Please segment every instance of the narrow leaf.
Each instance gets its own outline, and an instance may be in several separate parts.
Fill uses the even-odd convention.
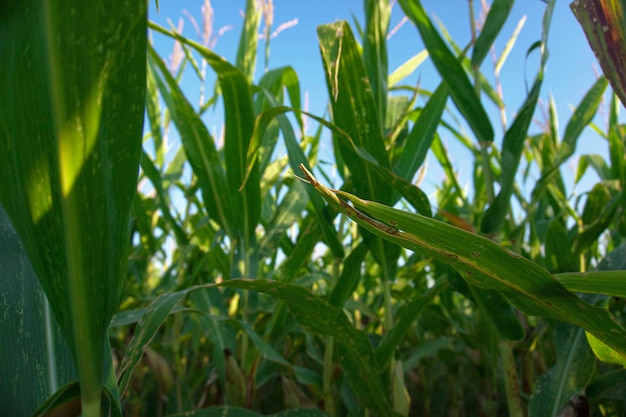
[[[493,129],[481,102],[460,63],[452,54],[436,30],[419,0],[412,1],[401,0],[400,3],[405,13],[417,27],[428,52],[440,76],[446,84],[455,104],[468,123],[479,142],[492,143],[494,135]]]

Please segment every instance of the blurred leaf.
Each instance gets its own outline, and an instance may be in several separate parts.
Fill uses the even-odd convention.
[[[363,60],[372,90],[373,97],[377,111],[379,126],[383,126],[387,112],[388,90],[388,73],[387,36],[391,12],[391,7],[388,0],[365,0],[364,4],[365,14],[365,32],[363,38]]]
[[[247,157],[247,161],[248,173],[251,167],[255,165],[263,135],[270,122],[275,118],[277,118],[281,127],[287,150],[290,165],[294,171],[301,164],[308,166],[308,161],[303,151],[300,147],[296,139],[290,124],[283,114],[288,111],[297,110],[288,107],[280,106],[268,95],[268,99],[275,106],[262,113],[257,117],[250,142]],[[307,188],[307,192],[313,204],[326,243],[337,258],[342,258],[344,255],[343,247],[338,240],[336,233],[332,225],[332,219],[331,215],[325,207],[323,201],[318,194]],[[245,177],[244,183],[248,181],[248,176]],[[302,112],[311,117],[315,117],[305,112]]]
[[[164,188],[160,173],[148,155],[143,150],[140,161],[142,170],[152,183],[156,191],[158,198],[158,203],[164,218],[167,220],[167,223],[174,233],[176,240],[179,245],[186,245],[188,242],[188,238],[182,227],[172,215],[170,209],[171,205],[169,195]]]
[[[182,291],[163,294],[155,299],[145,311],[138,325],[128,350],[120,365],[118,372],[119,390],[123,397],[129,385],[131,375],[134,369],[141,359],[144,351],[156,334],[159,328],[174,306],[189,292],[199,287],[190,287],[189,289]]]
[[[280,205],[274,211],[273,216],[266,228],[265,233],[261,239],[259,245],[259,253],[265,256],[269,256],[277,250],[279,240],[292,225],[297,222],[308,203],[308,197],[306,189],[302,184],[293,182],[289,189],[283,198]]]
[[[443,283],[430,290],[428,293],[421,297],[416,297],[400,309],[396,317],[393,328],[388,332],[384,336],[377,348],[375,352],[376,359],[381,366],[393,357],[393,353],[405,335],[408,330],[413,324],[419,315],[426,306],[431,303],[434,297],[447,288],[447,283]]]
[[[0,117],[0,200],[24,243],[31,262],[75,357],[81,386],[83,416],[93,416],[100,412],[103,353],[107,325],[118,303],[122,287],[129,241],[129,217],[137,179],[145,101],[146,3],[88,3],[66,0],[53,3],[30,1],[3,5],[0,38],[6,40],[0,52],[0,106],[3,110]]]
[[[492,143],[494,134],[492,126],[479,98],[457,58],[453,56],[428,17],[420,1],[401,0],[400,3],[405,13],[417,27],[428,52],[439,74],[446,84],[449,92],[455,104],[469,125],[479,142]]]
[[[428,56],[428,51],[425,50],[418,53],[406,61],[390,74],[387,82],[389,87],[393,87],[403,80],[407,77],[411,75]]]
[[[514,0],[494,0],[491,5],[485,21],[479,35],[476,40],[472,53],[471,64],[474,68],[480,67],[505,23],[514,4]]]
[[[499,75],[502,67],[504,64],[517,40],[520,33],[526,21],[526,15],[524,15],[519,21],[513,33],[507,42],[504,49],[500,54],[494,66],[494,74]]]
[[[575,394],[583,394],[586,386],[592,378],[595,367],[594,357],[585,338],[582,330],[570,325],[557,324],[555,332],[556,364],[539,378],[534,387],[529,403],[529,416],[557,417]]]
[[[622,195],[615,192],[607,181],[596,184],[588,195],[587,200],[581,218],[584,227],[574,239],[573,251],[578,254],[597,241],[598,237],[603,233],[621,212]]]
[[[545,254],[547,265],[547,269],[552,272],[573,272],[579,270],[578,260],[572,250],[571,240],[565,227],[561,220],[554,220],[550,222],[545,240]]]
[[[592,271],[580,273],[560,273],[554,275],[569,291],[590,294],[600,294],[618,297],[626,298],[626,271],[622,270],[604,271],[598,272]]]
[[[253,290],[269,294],[286,302],[295,318],[307,331],[334,337],[339,353],[338,361],[341,365],[355,392],[361,401],[381,416],[392,415],[391,408],[385,389],[379,376],[380,370],[376,364],[371,344],[364,333],[354,328],[345,315],[342,309],[334,306],[322,300],[304,288],[298,286],[265,280],[249,280],[237,279],[224,282],[221,286]]]
[[[226,403],[230,405],[243,407],[247,401],[246,379],[236,359],[230,351],[227,348],[224,352],[226,367],[224,392],[225,390],[226,397]]]
[[[575,152],[577,142],[584,128],[592,121],[596,114],[599,105],[603,98],[604,92],[608,84],[606,78],[600,77],[589,90],[576,109],[567,124],[564,133],[562,142],[560,143],[558,155],[558,164],[562,163],[567,159]]]
[[[258,33],[259,29],[261,12],[256,1],[252,0],[246,0],[246,7],[243,26],[240,36],[237,54],[236,66],[245,77],[248,83],[252,82],[254,78],[257,59]],[[224,91],[224,96],[226,95]]]
[[[579,158],[578,165],[575,177],[575,183],[578,183],[586,172],[587,168],[590,166],[592,167],[601,180],[606,180],[610,178],[611,174],[606,162],[601,155],[595,154],[590,154],[586,155],[583,155]]]
[[[329,297],[329,302],[333,305],[339,307],[343,307],[346,302],[357,288],[361,277],[361,266],[368,251],[367,247],[364,243],[360,243],[357,247],[352,250],[342,263],[343,265],[343,269],[340,276]]]
[[[329,417],[326,413],[321,410],[315,409],[302,408],[285,410],[275,414],[267,415],[263,415],[246,409],[234,407],[226,407],[213,407],[205,409],[191,411],[179,414],[170,415],[169,417]]]

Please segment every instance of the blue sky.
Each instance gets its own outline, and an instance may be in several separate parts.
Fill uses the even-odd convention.
[[[297,19],[297,24],[272,39],[269,68],[291,65],[299,75],[303,95],[308,92],[310,111],[320,115],[324,113],[327,97],[324,74],[317,44],[316,26],[342,19],[352,22],[353,16],[363,23],[362,1],[322,0],[310,1],[274,0],[274,28],[283,23]],[[542,102],[547,103],[550,94],[554,97],[557,107],[561,132],[577,104],[594,81],[596,61],[580,28],[569,8],[569,1],[558,0],[556,5],[548,45],[550,54],[546,76],[541,95]],[[507,110],[509,125],[526,94],[526,81],[532,84],[538,65],[538,54],[536,50],[527,60],[526,52],[535,41],[539,40],[545,3],[539,0],[522,0],[516,2],[510,17],[496,44],[496,51],[500,52],[522,16],[526,16],[526,21],[515,47],[501,72],[501,78]],[[243,19],[244,0],[212,0],[215,32],[224,26],[233,26],[217,40],[214,51],[234,63]],[[429,15],[442,21],[457,43],[463,46],[470,40],[468,0],[423,0],[423,4]],[[199,22],[201,18],[200,8],[204,2],[199,0],[160,0],[160,12],[151,3],[150,18],[161,25],[169,27],[168,18],[176,26],[181,17],[184,21],[183,35],[197,40],[195,30],[184,9]],[[389,41],[389,67],[391,71],[424,48],[416,28],[408,21]],[[421,76],[421,87],[433,91],[440,79],[428,60],[419,67],[415,74],[406,82],[413,83]],[[606,153],[606,143],[588,128],[579,142],[579,153]],[[452,138],[448,137],[441,130],[443,142],[448,146],[454,164],[458,164],[461,176],[470,174],[469,168],[463,165],[465,157]],[[192,71],[187,71],[182,84],[192,103],[197,100],[198,82]],[[432,187],[441,182],[441,172],[431,158],[427,180],[424,187],[427,192],[432,192]],[[162,56],[169,57],[173,42],[161,36],[155,37],[155,46]],[[206,117],[210,131],[218,136],[221,127],[221,111]],[[502,136],[499,119],[494,108],[487,108],[493,120],[497,147]],[[404,16],[398,4],[393,7],[391,28]],[[490,76],[493,66],[489,56],[482,67],[485,75]],[[263,72],[263,61],[261,57],[257,69],[258,77]],[[207,91],[212,88],[213,78],[209,71],[210,76],[206,85]],[[596,178],[589,178],[581,188],[587,188]],[[479,1],[474,1],[477,14],[481,9]],[[596,121],[603,129],[605,124],[601,117]],[[260,42],[259,51],[262,57],[264,44]],[[540,129],[536,126],[532,129],[536,132]]]

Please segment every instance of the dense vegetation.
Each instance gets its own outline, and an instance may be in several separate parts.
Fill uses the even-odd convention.
[[[512,120],[492,120],[484,108],[495,105],[502,115],[511,113],[499,92],[497,74],[508,53],[502,50],[495,67],[483,64],[509,15],[513,0],[494,0],[481,29],[465,48],[434,25],[419,1],[401,0],[398,5],[416,27],[426,48],[399,68],[388,69],[387,42],[391,6],[387,0],[365,0],[365,22],[340,21],[319,26],[317,34],[328,87],[329,117],[304,112],[298,75],[291,67],[271,68],[254,80],[259,29],[272,20],[265,9],[248,0],[236,63],[230,63],[201,44],[146,20],[145,3],[134,10],[100,10],[81,20],[44,6],[33,18],[17,6],[7,6],[0,39],[13,39],[0,53],[8,64],[0,69],[0,136],[0,240],[2,396],[0,415],[52,415],[117,416],[183,416],[254,416],[273,414],[283,416],[495,416],[626,416],[626,331],[624,327],[626,251],[624,130],[619,120],[619,101],[603,75],[591,86],[560,133],[551,100],[543,132],[532,128],[548,58],[546,46],[555,1],[546,2],[540,43],[521,46],[541,57],[524,101]],[[578,156],[574,183],[592,169],[599,181],[581,197],[568,191],[562,168],[572,163],[579,137],[588,126],[608,150],[608,161],[595,154]],[[443,130],[472,156],[471,183],[459,178],[440,136]],[[152,35],[174,38],[184,57],[173,72],[145,38],[147,27]],[[418,187],[428,151],[447,174],[431,199]],[[209,70],[218,76],[201,103],[192,103],[179,83],[183,73],[194,74],[204,83]],[[441,76],[440,85],[403,85],[427,54]],[[213,137],[201,118],[219,105],[224,114],[224,137]],[[320,160],[320,142],[331,133],[333,161]],[[596,126],[593,120],[606,96],[607,128]],[[180,138],[180,147],[167,153],[173,129]],[[62,27],[64,35],[54,44],[44,39]],[[33,45],[40,54],[23,53]],[[305,117],[317,127],[305,129]]]

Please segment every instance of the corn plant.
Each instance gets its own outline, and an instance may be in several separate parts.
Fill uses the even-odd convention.
[[[0,405],[1,415],[34,415],[303,416],[366,415],[465,415],[556,416],[593,410],[594,415],[622,415],[625,343],[624,310],[624,143],[616,96],[611,94],[606,127],[596,124],[609,82],[602,76],[591,86],[560,133],[552,99],[540,132],[533,130],[532,120],[540,103],[554,1],[547,1],[539,43],[523,46],[541,59],[520,109],[508,109],[497,77],[517,39],[523,20],[499,52],[496,47],[514,2],[494,0],[478,33],[473,2],[468,2],[472,37],[465,47],[432,20],[420,1],[364,0],[364,22],[339,21],[319,26],[317,32],[329,100],[327,116],[304,111],[298,74],[291,67],[269,67],[273,3],[247,0],[236,60],[232,64],[211,49],[215,38],[206,19],[202,40],[194,41],[174,29],[148,23],[153,36],[173,41],[181,61],[170,66],[145,39],[145,5],[123,13],[61,14],[60,10],[88,10],[69,1],[62,8],[47,5],[33,16],[16,6],[3,6],[11,24],[1,26],[9,46],[0,50],[8,64],[0,70],[3,81],[1,163],[0,260],[3,295],[2,355],[18,362],[9,338],[22,353],[44,339],[47,349],[31,349],[34,366],[14,370],[3,360],[1,393],[17,400]],[[392,8],[407,17],[425,48],[400,67],[390,71],[387,54]],[[589,127],[609,148],[609,161],[596,154],[580,156],[573,185],[592,169],[600,181],[581,197],[570,190],[562,169],[573,160],[583,130]],[[460,178],[443,140],[444,131],[473,157],[470,190]],[[418,185],[429,151],[447,175],[430,200]],[[441,77],[438,86],[401,85],[428,57]],[[224,110],[223,136],[216,136],[206,127],[204,115],[219,106]],[[181,86],[182,74],[196,76],[203,88],[195,104]],[[265,35],[265,71],[256,79],[260,29]],[[487,77],[485,59],[494,50],[494,77]],[[48,41],[60,25],[68,26],[58,43]],[[110,33],[122,15],[126,35]],[[320,151],[330,133],[331,160]],[[500,121],[490,119],[487,106],[496,106]],[[49,369],[47,378],[35,374],[39,366]],[[144,107],[147,124],[139,147]],[[37,380],[36,389],[27,390],[28,378]]]

